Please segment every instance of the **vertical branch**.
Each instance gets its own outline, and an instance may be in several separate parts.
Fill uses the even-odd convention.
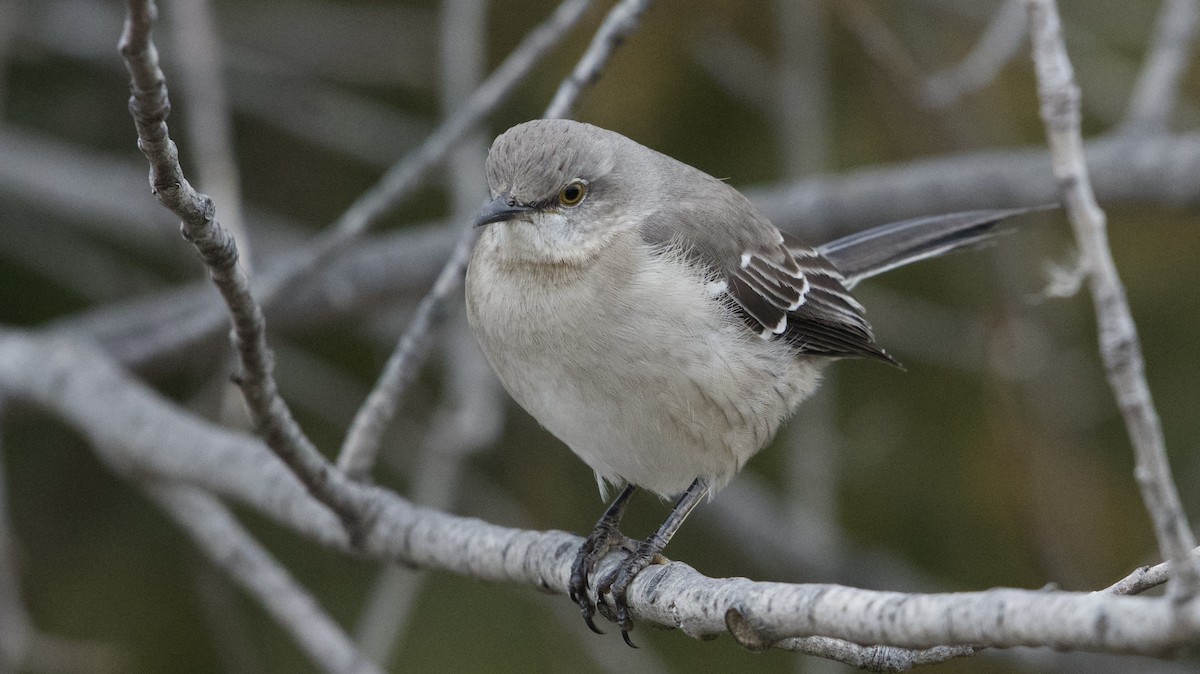
[[[833,131],[828,47],[826,38],[828,27],[826,0],[776,0],[775,7],[780,55],[776,66],[775,109],[776,135],[780,140],[783,157],[783,177],[790,181],[827,170]],[[795,448],[786,455],[786,487],[780,511],[790,536],[807,542],[814,555],[813,572],[825,577],[831,575],[844,549],[837,534],[837,496],[839,480],[838,438],[834,428],[836,390],[832,381],[825,381],[820,394],[807,402],[803,412],[806,422],[790,424],[785,431],[788,443]]]
[[[465,102],[484,74],[489,3],[485,0],[442,0],[440,18],[441,101],[444,114],[450,115]],[[410,623],[412,610],[425,585],[426,573],[387,563],[382,567],[358,622],[356,638],[362,649],[376,661],[385,665],[390,662],[397,641]],[[450,223],[467,222],[488,192],[481,168],[486,160],[487,138],[481,131],[470,134],[450,155],[446,181],[452,200]],[[466,457],[465,447],[454,447],[448,452],[434,452],[427,439],[422,448],[422,461],[415,473],[410,497],[414,502],[443,510],[451,510]],[[482,372],[472,371],[468,382],[455,374],[482,358],[474,344],[462,344],[462,336],[469,332],[461,317],[442,351],[446,362],[448,395],[454,406],[463,405],[479,392],[488,397],[487,404],[500,405],[500,397],[483,383],[492,381],[485,362]],[[352,475],[364,475],[374,463],[379,451],[382,428],[370,443],[360,445],[364,451],[343,453],[342,457],[360,457]],[[487,425],[485,414],[468,417],[467,424]],[[454,418],[437,426],[453,424]],[[490,446],[495,436],[484,440]]]
[[[1161,426],[1144,373],[1143,361],[1136,328],[1107,241],[1105,215],[1095,200],[1083,154],[1080,126],[1080,93],[1065,46],[1054,0],[1028,0],[1030,25],[1041,112],[1052,154],[1053,170],[1081,252],[1097,318],[1101,352],[1110,385],[1122,413],[1135,452],[1137,481],[1153,523],[1161,554],[1170,561],[1176,573],[1170,587],[1175,597],[1190,597],[1200,585],[1200,573],[1189,552],[1196,544],[1170,473]]]
[[[503,429],[503,402],[497,382],[468,328],[464,312],[459,310],[443,354],[447,380],[442,406],[433,416],[411,479],[411,499],[414,503],[452,512],[460,496],[469,458],[475,453],[493,445]],[[410,614],[426,578],[424,572],[390,564],[381,570],[356,630],[362,649],[377,662],[387,663],[395,641],[409,622]]]
[[[1164,0],[1159,14],[1153,39],[1148,49],[1143,68],[1133,88],[1123,127],[1124,131],[1162,132],[1167,130],[1171,113],[1178,99],[1180,82],[1190,61],[1198,23],[1200,23],[1200,0]]]

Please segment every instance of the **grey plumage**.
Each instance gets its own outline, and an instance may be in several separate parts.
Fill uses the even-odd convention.
[[[852,234],[819,246],[817,250],[834,264],[842,274],[848,288],[853,288],[860,281],[910,263],[986,243],[997,233],[996,225],[1005,219],[1042,209],[1037,207],[1003,210],[981,210],[922,217],[888,224]]]
[[[631,628],[621,599],[633,575],[652,560],[697,502],[721,488],[771,437],[799,403],[816,389],[823,367],[836,357],[865,357],[894,362],[876,343],[864,309],[849,291],[860,280],[903,264],[978,243],[990,236],[997,221],[1022,211],[985,211],[912,220],[869,230],[814,248],[778,231],[741,193],[717,179],[611,131],[568,120],[539,120],[516,126],[495,139],[485,167],[493,199],[481,213],[477,224],[487,225],[468,266],[466,293],[470,325],[500,380],[520,404],[594,469],[599,481],[628,486],[579,552],[570,586],[590,626],[594,607],[586,593],[587,579],[601,555],[621,538],[615,526],[634,485],[666,497],[683,493],[668,522],[600,586],[612,585],[623,631]]]

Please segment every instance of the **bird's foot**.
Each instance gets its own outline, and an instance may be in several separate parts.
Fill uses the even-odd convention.
[[[628,635],[633,628],[633,622],[630,616],[626,598],[630,585],[639,572],[652,564],[663,564],[669,561],[661,555],[661,547],[648,540],[640,543],[621,563],[616,569],[599,583],[596,588],[598,598],[609,594],[612,598],[613,612],[610,618],[621,627],[623,641],[629,646],[637,648]]]
[[[579,550],[573,564],[569,584],[569,596],[580,608],[586,624],[594,632],[601,634],[605,633],[597,627],[593,619],[596,612],[596,606],[588,592],[589,580],[600,560],[613,548],[622,547],[631,551],[635,549],[636,544],[621,533],[615,523],[609,523],[602,520],[587,538]]]

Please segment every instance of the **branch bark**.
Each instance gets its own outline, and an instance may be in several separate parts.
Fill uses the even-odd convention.
[[[233,327],[233,341],[242,371],[234,378],[243,393],[256,428],[274,452],[295,472],[312,495],[338,512],[350,530],[356,531],[363,513],[360,503],[354,502],[343,487],[344,476],[334,470],[304,434],[279,394],[273,375],[273,357],[265,337],[265,321],[260,305],[251,294],[248,277],[239,263],[239,253],[233,236],[215,220],[215,205],[210,198],[195,191],[183,175],[176,145],[169,136],[166,120],[170,107],[165,80],[151,32],[158,11],[153,0],[129,0],[127,16],[119,47],[131,80],[130,110],[138,132],[138,146],[150,163],[150,184],[158,201],[182,220],[181,233],[195,247],[226,304]]]
[[[795,648],[803,644],[791,638],[818,636],[854,642],[922,649],[944,646],[1045,646],[1066,649],[1166,656],[1200,640],[1200,604],[1194,599],[1171,600],[1158,597],[1123,597],[1089,593],[1001,589],[978,592],[920,595],[862,590],[834,585],[796,585],[704,577],[683,563],[670,563],[643,571],[631,587],[629,601],[635,620],[679,629],[694,637],[711,637],[730,630],[749,648]],[[51,411],[90,439],[100,455],[121,472],[151,479],[189,482],[251,505],[276,521],[326,545],[349,551],[349,541],[335,516],[311,498],[286,468],[254,439],[198,421],[124,373],[94,347],[44,336],[7,331],[0,333],[0,386],[18,400]],[[363,533],[359,550],[362,556],[564,593],[580,538],[569,534],[513,529],[417,507],[387,490],[353,483],[349,487],[377,513]],[[609,555],[600,572],[620,562],[620,555]]]
[[[1177,600],[1192,598],[1200,587],[1200,569],[1189,554],[1196,544],[1171,475],[1161,425],[1144,372],[1144,365],[1137,332],[1107,239],[1105,214],[1096,202],[1084,156],[1080,127],[1079,90],[1073,79],[1073,70],[1066,49],[1054,0],[1029,0],[1030,28],[1041,109],[1052,154],[1054,174],[1081,252],[1081,263],[1086,270],[1098,324],[1101,353],[1109,380],[1135,451],[1135,474],[1154,526],[1161,554],[1173,564],[1174,581],[1168,586]]]

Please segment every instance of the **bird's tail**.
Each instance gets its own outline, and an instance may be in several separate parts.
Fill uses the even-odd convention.
[[[910,263],[944,254],[958,249],[980,245],[1000,232],[996,226],[1002,221],[1013,216],[1055,207],[1051,206],[1000,210],[980,210],[917,218],[883,225],[844,237],[818,247],[818,251],[833,263],[844,276],[846,288],[852,288],[862,280]]]

